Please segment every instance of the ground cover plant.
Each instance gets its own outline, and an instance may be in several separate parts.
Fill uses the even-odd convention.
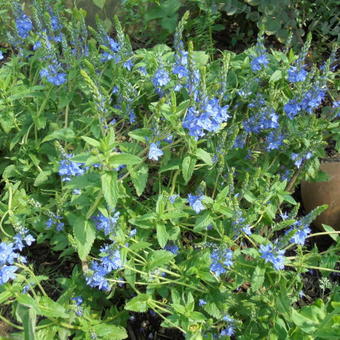
[[[318,66],[307,61],[311,36],[297,54],[288,46],[282,50],[266,49],[260,33],[256,45],[239,54],[224,50],[218,59],[196,49],[192,41],[183,39],[183,31],[190,14],[184,14],[175,31],[173,49],[164,44],[134,50],[117,17],[114,21],[115,33],[109,36],[99,20],[96,28],[86,27],[82,9],[63,9],[62,4],[35,0],[29,17],[18,2],[11,4],[14,17],[5,47],[1,47],[0,59],[5,60],[0,69],[1,180],[0,213],[0,321],[8,339],[159,339],[171,337],[181,339],[336,339],[339,333],[340,293],[337,285],[339,237],[330,225],[322,232],[312,232],[311,222],[327,207],[322,206],[304,216],[291,192],[302,179],[320,179],[319,159],[326,155],[325,147],[332,142],[336,151],[340,150],[339,103],[334,96],[339,86],[336,76],[336,45],[328,59]],[[305,277],[313,271],[319,273],[322,294],[315,300],[308,296]],[[320,251],[314,241],[320,234],[332,237],[332,245]]]

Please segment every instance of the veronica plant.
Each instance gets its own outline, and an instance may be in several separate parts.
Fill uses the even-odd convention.
[[[164,327],[175,328],[188,339],[226,338],[235,335],[242,339],[267,337],[297,339],[325,335],[329,326],[337,332],[335,320],[326,317],[326,304],[331,316],[339,312],[337,307],[330,307],[330,298],[315,304],[323,310],[322,327],[303,327],[304,311],[299,311],[296,304],[304,287],[303,276],[311,269],[324,273],[337,272],[334,261],[322,260],[334,257],[338,244],[321,253],[311,246],[311,222],[326,207],[320,207],[306,216],[299,216],[299,205],[289,192],[300,179],[316,176],[319,157],[324,155],[324,130],[339,123],[334,115],[317,115],[319,107],[333,91],[327,87],[335,81],[330,59],[323,69],[304,63],[309,41],[299,56],[292,52],[267,51],[261,43],[239,55],[226,51],[216,60],[181,39],[187,15],[181,21],[175,37],[175,50],[161,44],[149,49],[133,50],[117,19],[115,37],[109,36],[100,24],[88,33],[81,10],[74,10],[71,23],[61,12],[54,21],[47,1],[34,9],[29,31],[18,41],[20,52],[0,68],[2,149],[1,169],[4,186],[1,195],[0,301],[12,306],[16,320],[8,314],[1,318],[32,338],[54,338],[59,334],[79,339],[125,339],[134,313],[153,311]],[[60,266],[55,270],[39,265],[42,248],[48,259]],[[24,264],[19,255],[24,246],[30,246],[28,263]],[[53,284],[59,288],[52,295],[50,288]],[[331,230],[325,233],[336,237],[337,233]],[[59,38],[55,39],[53,28],[57,30]]]

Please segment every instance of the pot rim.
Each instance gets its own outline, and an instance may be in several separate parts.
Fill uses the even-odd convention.
[[[340,158],[336,157],[332,158],[331,157],[329,158],[320,158],[321,163],[322,162],[337,163],[339,162],[340,164]]]

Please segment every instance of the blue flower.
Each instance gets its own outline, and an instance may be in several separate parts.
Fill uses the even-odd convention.
[[[179,249],[179,247],[177,245],[173,244],[168,244],[163,248],[166,250],[176,255],[178,253]]]
[[[62,29],[62,25],[61,25],[57,16],[53,15],[52,17],[51,15],[51,24],[53,31],[57,31]]]
[[[277,132],[271,131],[268,135],[266,139],[267,144],[266,148],[268,151],[273,150],[277,150],[283,143],[283,139],[284,139],[283,135],[278,134]]]
[[[15,273],[18,269],[18,267],[13,265],[5,265],[0,268],[0,285],[2,285],[6,283],[10,280],[14,280],[16,278],[16,274]]]
[[[156,143],[151,143],[148,155],[148,159],[158,161],[161,156],[163,155],[163,151],[159,148],[158,147]]]
[[[16,19],[16,27],[18,35],[22,38],[25,39],[28,37],[29,33],[33,28],[33,25],[31,20],[26,14],[22,13],[21,16]]]
[[[45,68],[40,71],[40,76],[45,79],[52,84],[56,85],[57,86],[61,85],[65,83],[67,79],[67,77],[66,73],[61,72],[57,71],[62,67],[58,64],[53,64],[49,65]]]
[[[14,244],[12,243],[1,242],[0,245],[0,266],[2,266],[6,264],[14,264],[15,260],[18,258],[19,254],[15,252]]]
[[[252,233],[250,225],[247,225],[241,228],[241,229],[245,234],[249,236]]]
[[[4,58],[3,53],[0,49],[0,60],[3,60]]]
[[[284,110],[289,119],[293,119],[299,112],[300,110],[301,112],[301,107],[300,103],[297,102],[296,99],[293,99],[288,102],[288,103],[284,105]]]
[[[297,82],[301,82],[305,80],[307,78],[308,72],[302,67],[296,68],[298,67],[293,66],[292,65],[288,71],[288,80],[292,83]]]
[[[154,75],[153,79],[152,80],[153,83],[156,88],[162,87],[166,85],[170,82],[170,77],[167,71],[163,69],[158,69]]]
[[[199,299],[199,303],[198,301],[199,306],[203,306],[207,304],[207,302],[203,299]]]
[[[178,194],[173,194],[175,195],[171,195],[169,198],[169,201],[173,204],[175,201],[179,196]]]
[[[83,302],[83,298],[81,296],[77,296],[70,299],[73,301],[74,301],[77,306],[80,306]]]
[[[107,273],[109,273],[115,270],[119,269],[123,267],[121,258],[119,250],[112,247],[112,245],[106,245],[100,249],[102,258],[101,260],[103,265],[106,269]]]
[[[263,54],[257,57],[252,59],[251,64],[251,68],[253,72],[259,71],[267,66],[269,62],[267,57],[266,54]]]
[[[340,101],[334,101],[332,105],[332,108],[339,108],[340,106]],[[0,53],[1,55],[1,51]]]
[[[117,224],[118,220],[119,220],[120,212],[117,211],[112,217],[106,217],[101,213],[100,213],[96,216],[92,217],[95,223],[98,230],[103,231],[106,236],[114,232],[114,229]]]
[[[59,166],[59,174],[61,177],[63,182],[64,181],[70,181],[72,176],[79,176],[84,174],[86,169],[82,168],[83,164],[83,163],[74,162],[69,159],[73,157],[73,155],[71,154],[66,156],[66,159],[60,161]]]
[[[325,97],[326,93],[325,89],[316,88],[306,92],[303,96],[303,98],[300,104],[302,109],[306,111],[308,113],[312,113],[314,109],[318,107],[322,102]]]
[[[202,200],[204,197],[204,195],[195,195],[189,194],[188,196],[188,200],[189,204],[191,207],[196,213],[197,215],[201,211],[206,209],[202,202]]]
[[[287,232],[288,233],[295,231],[294,235],[291,237],[289,241],[292,243],[294,243],[300,245],[304,245],[305,241],[309,234],[310,234],[311,230],[309,227],[310,226],[303,226],[303,228],[296,229],[294,228],[289,229]]]
[[[131,60],[133,59],[130,59],[128,60],[123,63],[123,67],[129,71],[131,71],[134,65],[133,61]]]
[[[233,326],[231,325],[221,331],[220,334],[220,336],[232,336],[235,332],[235,330]]]
[[[107,291],[111,288],[110,287],[109,283],[105,277],[106,274],[108,274],[107,268],[101,264],[96,261],[92,261],[90,265],[90,270],[87,274],[85,278],[86,282],[89,286],[93,288],[97,288],[101,290]]]
[[[284,260],[285,262],[284,255],[285,251],[283,250],[278,250],[274,248],[272,244],[267,244],[269,245],[260,245],[260,250],[261,258],[262,258],[267,262],[271,262],[276,270],[280,270],[284,268]]]
[[[225,267],[229,267],[233,265],[232,259],[233,255],[233,251],[229,249],[221,250],[216,249],[212,251],[211,256],[212,264],[211,262],[210,270],[217,276],[219,276],[227,271]]]

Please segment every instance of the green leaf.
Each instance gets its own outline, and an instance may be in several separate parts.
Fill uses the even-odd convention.
[[[169,237],[167,233],[165,225],[160,223],[157,223],[156,227],[157,235],[157,239],[159,244],[161,248],[164,248],[168,241]]]
[[[276,70],[271,76],[269,80],[269,82],[276,82],[281,79],[282,79],[282,71],[280,70]]]
[[[73,229],[74,237],[76,241],[77,249],[79,256],[81,260],[85,260],[91,249],[93,243],[95,239],[96,232],[94,227],[90,221],[86,220],[82,215],[70,214],[66,216],[68,220]]]
[[[50,175],[51,175],[51,171],[44,171],[40,172],[38,176],[36,178],[34,182],[34,186],[39,186],[44,183],[48,180]]]
[[[148,309],[148,301],[152,300],[151,299],[150,295],[146,294],[140,294],[128,301],[126,305],[125,304],[125,309],[128,310],[138,312],[146,312]]]
[[[149,256],[147,267],[149,271],[151,271],[167,264],[173,259],[174,255],[174,254],[165,250],[155,250],[157,251],[153,251],[150,257]]]
[[[24,340],[34,340],[36,339],[35,334],[36,316],[36,312],[34,309],[26,307],[20,304],[18,304],[16,311],[16,313],[22,323],[24,327]]]
[[[251,285],[251,289],[254,293],[255,292],[260,288],[262,287],[265,277],[265,267],[263,267],[257,266],[252,276]]]
[[[45,137],[42,141],[42,143],[55,139],[64,140],[71,140],[75,138],[75,134],[73,130],[70,128],[61,128],[63,129],[56,130],[54,131],[50,134]]]
[[[111,209],[115,209],[117,203],[118,197],[118,196],[117,173],[112,171],[102,174],[101,177],[102,191],[106,202]]]
[[[119,153],[121,154],[117,154],[110,156],[109,161],[111,166],[116,167],[120,165],[132,165],[139,164],[142,160],[141,158],[135,155],[124,153]]]
[[[80,137],[88,144],[95,147],[100,147],[100,142],[92,138],[85,136]]]
[[[210,166],[214,165],[210,154],[204,150],[200,148],[196,150],[196,156],[200,159],[205,163]]]
[[[322,225],[322,226],[326,232],[330,232],[330,234],[328,234],[334,241],[338,241],[337,240],[339,236],[339,234],[334,233],[335,230],[331,226],[323,224]],[[333,235],[332,233],[333,231]]]
[[[42,296],[40,299],[39,303],[39,307],[40,311],[39,314],[47,317],[51,317],[64,318],[68,319],[70,316],[67,312],[66,314],[66,309],[60,304],[59,303],[54,301],[50,298],[46,296]]]
[[[128,135],[132,138],[139,141],[144,142],[145,142],[146,139],[148,139],[152,138],[153,134],[153,132],[151,129],[145,128],[140,128],[142,129],[137,129],[129,132]]]
[[[196,162],[196,158],[194,158],[188,155],[183,159],[182,166],[182,174],[186,184],[188,183],[192,176]]]
[[[101,9],[103,9],[105,5],[106,1],[107,0],[92,0],[95,5]]]
[[[147,182],[148,176],[148,172],[149,168],[146,164],[142,164],[144,165],[137,171],[135,171],[132,167],[128,167],[128,170],[137,194],[139,197],[144,192]]]
[[[96,325],[92,328],[97,336],[104,340],[120,340],[125,339],[129,336],[128,335],[125,329],[125,328],[119,326],[104,323]]]
[[[203,214],[197,217],[196,222],[194,227],[194,231],[198,231],[205,230],[213,221],[210,215],[210,213],[209,211],[205,211]]]

